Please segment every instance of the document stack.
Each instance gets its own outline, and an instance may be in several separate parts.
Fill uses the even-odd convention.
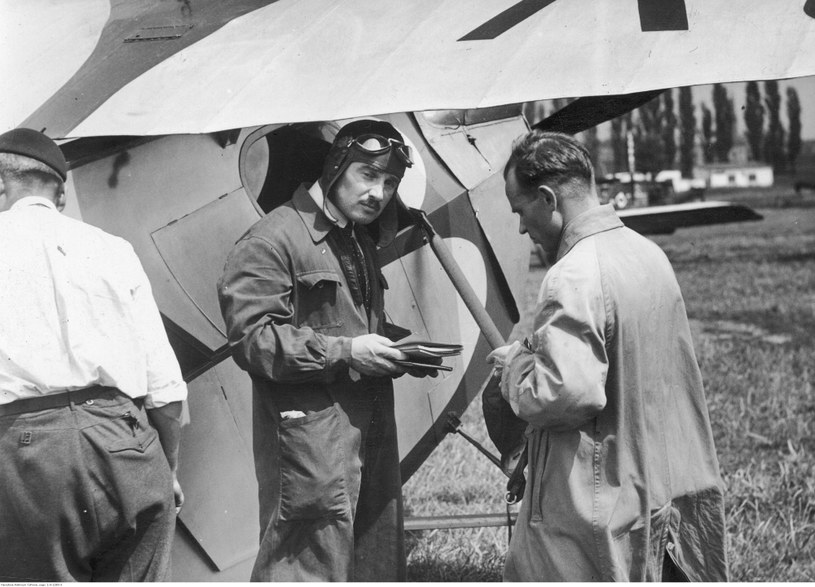
[[[408,356],[408,360],[396,360],[392,362],[408,367],[415,368],[433,370],[451,371],[453,367],[447,366],[442,364],[443,358],[460,355],[462,350],[462,345],[458,344],[433,342],[434,341],[417,340],[410,336],[392,347],[401,351]]]

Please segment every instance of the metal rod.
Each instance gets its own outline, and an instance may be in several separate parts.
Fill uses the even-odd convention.
[[[438,529],[455,529],[466,528],[499,527],[514,525],[517,520],[517,512],[508,513],[488,514],[471,514],[438,516],[412,517],[404,518],[404,531],[416,531]]]
[[[498,467],[501,468],[501,461],[466,433],[459,429],[455,431],[469,442],[483,454]]]
[[[448,432],[458,433],[467,441],[477,449],[506,474],[502,466],[501,460],[489,451],[477,441],[466,433],[461,428],[461,422],[459,416],[454,412],[448,412],[448,421],[447,419]]]
[[[431,247],[445,271],[484,335],[487,341],[493,349],[497,348],[505,344],[505,340],[479,299],[469,282],[442,238],[435,230],[424,212],[420,210],[412,209],[413,215],[416,221],[425,231]]]

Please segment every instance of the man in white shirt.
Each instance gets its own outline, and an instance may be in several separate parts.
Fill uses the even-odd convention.
[[[16,129],[0,136],[0,480],[0,581],[160,581],[167,577],[176,514],[184,499],[176,474],[182,407],[187,391],[144,272],[129,243],[62,214],[67,164],[58,146],[45,135],[29,129]]]

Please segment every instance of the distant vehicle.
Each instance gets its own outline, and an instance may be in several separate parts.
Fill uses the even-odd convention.
[[[615,209],[619,210],[627,208],[630,206],[633,200],[633,189],[630,181],[626,183],[619,179],[607,176],[596,179],[599,198],[602,204],[612,203]]]
[[[815,190],[815,179],[807,181],[808,180],[800,180],[795,182],[794,187],[796,193],[800,195],[802,190],[806,189],[811,190]]]
[[[689,178],[683,178],[680,170],[662,170],[656,174],[654,181],[667,187],[668,185],[673,191],[674,197],[683,201],[696,200],[704,200],[704,196],[707,185],[705,179]]]
[[[815,171],[809,170],[810,171],[800,172],[795,176],[794,183],[794,189],[797,195],[801,195],[803,190],[815,190]]]
[[[626,172],[611,174],[597,179],[598,195],[602,203],[612,203],[616,210],[621,210],[629,208],[673,204],[692,201],[701,201],[705,199],[706,184],[704,180],[683,178],[679,170],[662,170],[652,179],[651,174],[635,173],[632,180],[631,174]]]

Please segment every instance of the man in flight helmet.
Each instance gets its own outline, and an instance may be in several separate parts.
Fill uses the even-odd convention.
[[[312,186],[301,185],[289,201],[268,213],[241,238],[230,254],[217,289],[233,355],[239,366],[250,373],[253,382],[254,448],[260,505],[260,549],[251,578],[258,581],[399,580],[405,578],[401,485],[394,416],[392,379],[406,370],[392,361],[406,358],[385,335],[384,291],[387,287],[375,249],[391,241],[397,230],[398,187],[406,169],[412,165],[410,149],[394,126],[382,121],[358,120],[340,129],[325,160],[321,177]]]

